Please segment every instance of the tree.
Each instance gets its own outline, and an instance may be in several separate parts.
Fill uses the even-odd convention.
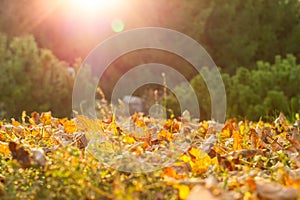
[[[51,110],[56,116],[69,116],[71,113],[71,105],[73,78],[69,71],[65,62],[59,61],[48,49],[39,49],[33,37],[34,36],[15,37],[10,40],[5,34],[0,34],[0,73],[2,77],[0,80],[0,102],[4,103],[5,115],[6,117],[19,116],[23,110],[31,112],[34,111],[46,111]]]
[[[237,66],[246,66],[253,69],[257,60],[272,61],[275,55],[285,55],[289,52],[299,56],[296,44],[300,41],[299,27],[300,17],[300,4],[298,0],[247,0],[243,1],[235,0],[230,1],[224,0],[215,0],[213,9],[206,22],[202,39],[218,66],[222,66],[226,72],[233,74]]]

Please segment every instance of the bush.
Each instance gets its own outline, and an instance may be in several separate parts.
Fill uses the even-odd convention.
[[[39,112],[51,110],[56,116],[69,116],[71,113],[71,104],[73,80],[72,75],[68,69],[67,63],[60,61],[54,56],[50,50],[38,48],[33,36],[17,37],[10,39],[4,34],[0,34],[0,72],[1,76],[0,83],[0,103],[5,105],[2,106],[4,117],[20,116],[20,113],[24,110],[31,112],[32,111],[37,111]]]
[[[300,75],[300,65],[296,65],[296,58],[292,55],[288,55],[284,60],[280,56],[276,56],[274,64],[261,61],[257,62],[257,67],[253,71],[243,67],[237,69],[235,74],[231,76],[225,73],[222,76],[224,82],[227,98],[227,117],[238,117],[242,118],[246,117],[251,120],[258,120],[261,116],[268,120],[276,116],[279,112],[283,112],[288,116],[292,118],[300,111],[300,95],[299,91]],[[197,75],[190,82],[197,95],[201,113],[201,119],[209,119],[210,115],[210,97],[204,81],[201,75]],[[169,95],[170,100],[168,100],[170,109],[177,110],[176,103]],[[185,93],[183,88],[180,89],[185,96],[184,100],[189,99],[189,94]],[[207,69],[205,68],[202,71],[203,75]]]
[[[253,70],[249,70],[245,68],[239,68],[236,72],[236,74],[232,76],[227,84],[227,89],[226,87],[228,102],[228,116],[242,116],[256,121],[261,116],[266,118],[273,117],[279,113],[277,112],[283,112],[291,117],[300,110],[300,103],[299,105],[300,96],[298,86],[300,82],[300,77],[296,75],[300,73],[300,65],[296,64],[295,56],[289,55],[284,60],[280,56],[276,56],[274,64],[269,64],[271,63],[261,61],[257,62],[257,68]]]

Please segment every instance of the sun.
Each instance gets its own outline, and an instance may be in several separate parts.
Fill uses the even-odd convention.
[[[84,10],[90,11],[95,9],[106,4],[107,1],[103,0],[70,0],[74,7]]]
[[[116,4],[122,0],[68,0],[68,7],[73,9],[77,11],[78,12],[83,12],[90,13],[104,9],[107,9],[108,7],[115,6],[115,4]]]

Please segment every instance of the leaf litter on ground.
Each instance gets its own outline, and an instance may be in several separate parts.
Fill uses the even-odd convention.
[[[299,116],[295,122],[289,123],[282,114],[273,122],[269,123],[261,121],[255,122],[230,119],[223,124],[219,124],[213,121],[192,121],[185,112],[185,117],[163,120],[154,119],[141,113],[137,113],[119,123],[113,117],[105,120],[91,119],[78,115],[73,119],[59,119],[52,116],[50,112],[38,114],[34,112],[29,116],[23,111],[20,123],[12,118],[10,123],[4,121],[0,122],[0,197],[4,199],[24,198],[29,199],[59,199],[68,198],[91,199],[186,199],[193,200],[201,198],[210,199],[300,199],[300,155]],[[131,171],[137,168],[141,171]]]

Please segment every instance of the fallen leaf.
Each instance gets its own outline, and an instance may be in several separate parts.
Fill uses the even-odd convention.
[[[181,184],[177,185],[174,185],[174,188],[178,189],[178,193],[179,199],[183,200],[187,199],[188,196],[190,192],[190,190],[189,186]]]
[[[75,120],[66,120],[63,124],[64,129],[66,133],[70,133],[71,134],[75,132],[77,130],[76,125],[74,121]]]
[[[242,138],[241,140],[240,132],[238,130],[234,130],[232,134],[232,137],[234,141],[233,148],[234,152],[235,150],[239,150],[242,149],[241,142],[242,144]]]
[[[163,172],[163,176],[164,176],[177,179],[181,179],[186,177],[186,175],[184,174],[178,174],[174,168],[172,167],[168,167],[166,168],[165,168]]]
[[[212,159],[210,157],[207,153],[204,152],[199,149],[193,147],[188,151],[192,158],[192,161],[189,162],[190,166],[191,164],[192,172],[195,174],[200,175],[206,172],[208,168],[212,165],[216,165],[218,164],[217,157],[216,157]]]
[[[102,129],[101,125],[101,121],[97,119],[90,119],[84,116],[80,115],[76,115],[76,123],[77,131],[82,132],[84,132],[88,140],[90,140],[94,138],[96,138],[100,135],[104,135],[103,129]]]
[[[88,145],[88,141],[84,133],[80,132],[75,132],[74,135],[75,140],[77,144],[77,146],[79,149],[83,149]]]
[[[256,188],[257,193],[260,198],[276,200],[296,200],[298,197],[298,190],[292,187],[285,187],[277,183],[268,181],[269,180],[265,180],[261,179],[263,180],[255,180]]]
[[[41,122],[45,125],[50,125],[52,121],[52,119],[51,112],[43,112],[40,117]]]
[[[166,130],[162,129],[164,130],[161,130],[158,134],[158,139],[164,139],[170,142],[174,137],[174,135],[170,132]]]
[[[8,143],[4,142],[1,142],[0,140],[0,153],[1,153],[5,156],[9,156],[10,152]]]
[[[14,142],[9,142],[9,149],[11,152],[12,158],[17,160],[23,168],[26,168],[31,166],[31,161],[29,152],[26,150],[25,149],[25,148]]]

